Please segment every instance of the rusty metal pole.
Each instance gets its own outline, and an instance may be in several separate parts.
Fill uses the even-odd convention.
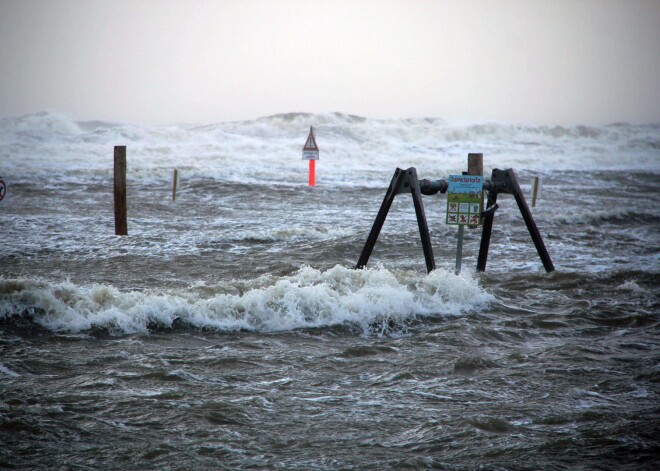
[[[410,168],[407,170],[410,181],[410,185],[419,231],[427,269],[428,274],[436,268],[429,231],[422,201],[422,196],[417,174],[415,168]]]
[[[386,193],[367,240],[359,258],[356,268],[360,269],[365,267],[369,259],[393,201],[397,193],[397,190],[404,175],[404,171],[399,168],[397,168]]]
[[[481,272],[485,271],[487,260],[494,219],[494,212],[490,212],[484,218],[483,223],[482,234],[477,264],[477,271]],[[486,209],[493,207],[497,201],[497,191],[495,187],[493,187],[488,191],[488,195]]]

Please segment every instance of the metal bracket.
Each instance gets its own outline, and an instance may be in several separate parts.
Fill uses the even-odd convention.
[[[481,212],[481,218],[483,218],[487,216],[493,215],[498,208],[499,210],[499,206],[498,204],[494,204],[494,205],[485,210]]]

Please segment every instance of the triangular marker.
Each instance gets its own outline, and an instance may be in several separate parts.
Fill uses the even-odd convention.
[[[318,146],[317,146],[313,132],[313,129],[310,125],[310,131],[307,140],[303,149],[303,151],[319,151]]]

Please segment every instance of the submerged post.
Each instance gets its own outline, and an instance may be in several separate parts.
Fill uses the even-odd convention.
[[[464,228],[463,224],[458,226],[457,241],[457,248],[455,266],[455,273],[456,275],[460,274],[462,266],[462,254],[463,246],[464,232]]]
[[[127,218],[126,195],[126,146],[114,146],[114,199],[115,221],[115,235],[127,235]]]
[[[534,179],[532,197],[532,207],[535,207],[537,199],[539,186],[539,177],[535,175]]]
[[[494,219],[495,211],[489,211],[483,218],[482,236],[481,238],[477,264],[477,271],[481,272],[485,271],[489,249]],[[497,202],[497,196],[498,196],[496,188],[491,188],[488,192],[488,196],[486,206],[487,210],[496,206]]]
[[[397,168],[386,192],[384,198],[362,251],[356,266],[357,270],[365,267],[370,257],[386,218],[403,179],[404,175],[404,171],[399,168]]]
[[[309,164],[308,186],[315,186],[315,164],[316,160],[310,158],[309,163]]]
[[[465,223],[461,219],[462,216],[459,209],[458,219],[457,246],[455,269],[455,273],[456,275],[460,274],[462,266],[462,256],[464,233],[464,225],[471,223],[476,227],[474,224],[478,224],[478,219],[472,222],[470,217],[466,217]],[[477,176],[483,179],[483,153],[468,153],[468,170],[467,175],[472,176]],[[479,200],[477,211],[472,211],[468,214],[480,214],[483,210],[483,184],[480,182],[478,186]]]
[[[308,184],[310,187],[315,186],[315,161],[319,159],[319,149],[316,143],[314,134],[313,127],[310,126],[310,130],[305,144],[303,148],[303,152],[302,156],[303,160],[309,160],[309,169]]]
[[[172,200],[175,201],[176,199],[177,182],[178,176],[178,170],[174,168],[173,173],[172,193]]]
[[[489,212],[489,209],[496,206],[498,192],[502,193],[513,194],[527,228],[547,273],[554,271],[554,266],[522,192],[514,170],[510,169],[505,170],[493,169],[490,188],[488,198],[488,204],[487,215],[485,216],[480,249],[477,267],[477,271],[484,271],[486,264],[494,215],[494,211]]]
[[[554,271],[555,269],[549,254],[546,248],[540,233],[533,218],[530,210],[526,202],[522,191],[520,187],[513,169],[509,169],[507,177],[510,177],[511,185],[513,194],[528,230],[546,271],[547,273]]]

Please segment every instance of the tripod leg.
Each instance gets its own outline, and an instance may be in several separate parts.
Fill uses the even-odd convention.
[[[365,267],[370,257],[390,208],[400,186],[401,181],[406,174],[403,170],[397,168],[386,193],[367,240],[355,268],[360,269]]]
[[[436,268],[432,248],[428,226],[424,210],[420,186],[415,168],[411,168],[406,171],[409,177],[412,195],[414,205],[419,229],[423,250],[428,273],[429,273]]]
[[[555,270],[553,263],[545,246],[542,238],[533,218],[517,180],[515,173],[513,169],[509,169],[510,176],[513,193],[524,220],[546,271],[548,273]]]
[[[485,271],[487,260],[494,219],[494,212],[485,216],[484,219],[477,265],[477,271]],[[497,192],[493,190],[488,191],[487,209],[496,204],[497,198]]]

